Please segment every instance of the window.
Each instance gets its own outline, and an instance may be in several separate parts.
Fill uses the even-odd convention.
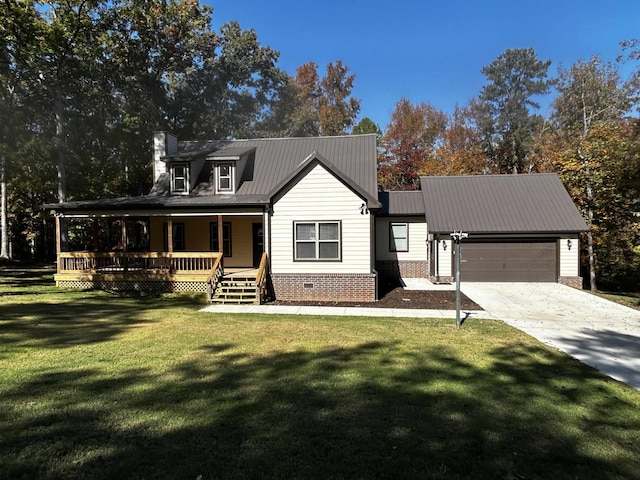
[[[223,257],[231,257],[232,255],[231,222],[223,222]],[[210,223],[210,250],[214,252],[219,252],[218,225],[217,221]]]
[[[173,245],[173,251],[186,251],[185,242],[185,228],[184,223],[173,223],[172,233]],[[163,246],[165,252],[169,250],[168,245],[168,224],[164,222],[163,227],[163,240],[164,238]]]
[[[340,222],[334,221],[330,222],[294,222],[294,256],[295,260],[341,260]]]
[[[188,164],[184,163],[179,164],[174,164],[171,168],[171,185],[173,193],[188,193],[189,185],[189,171]]]
[[[226,192],[233,193],[234,188],[233,179],[233,165],[229,163],[219,164],[216,166],[217,176],[217,184],[216,184],[218,192]]]
[[[390,223],[389,250],[392,252],[408,252],[409,249],[408,244],[408,223]]]

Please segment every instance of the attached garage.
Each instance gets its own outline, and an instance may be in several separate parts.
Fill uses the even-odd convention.
[[[449,177],[420,177],[430,248],[429,277],[436,282],[454,281],[455,273],[454,247],[450,234],[456,230],[469,234],[462,242],[461,280],[479,282],[560,282],[580,287],[582,280],[579,276],[579,234],[587,230],[587,225],[556,174],[520,174],[516,175],[489,175]]]
[[[556,282],[558,278],[558,256],[557,247],[558,241],[553,239],[529,240],[476,241],[472,240],[462,243],[462,254],[461,280],[475,282],[483,281],[504,282]]]

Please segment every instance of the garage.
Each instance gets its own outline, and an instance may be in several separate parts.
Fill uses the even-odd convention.
[[[558,264],[557,241],[553,239],[530,240],[468,241],[463,242],[462,249],[461,280],[475,282],[481,281],[490,282],[558,282]]]
[[[452,232],[462,232],[468,235],[462,242],[461,280],[469,282],[560,282],[581,287],[583,281],[579,275],[579,234],[589,229],[557,174],[545,174],[491,175],[438,177],[420,176],[431,253],[429,275],[437,282],[454,280],[456,262],[452,254],[453,246]]]

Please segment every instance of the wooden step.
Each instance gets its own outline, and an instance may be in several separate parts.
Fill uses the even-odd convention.
[[[259,298],[256,286],[256,280],[255,276],[249,276],[241,274],[230,274],[223,277],[217,287],[212,297],[211,302],[225,304],[255,304],[259,303]]]

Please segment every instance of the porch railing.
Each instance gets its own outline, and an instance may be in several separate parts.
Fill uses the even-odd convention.
[[[58,273],[86,273],[90,274],[111,273],[172,274],[199,274],[206,275],[210,273],[216,263],[220,263],[221,253],[215,252],[129,252],[125,253],[119,252],[60,252],[58,259]]]
[[[218,285],[224,274],[223,260],[223,256],[219,255],[215,261],[211,269],[208,277],[206,282],[207,284],[207,297],[210,302],[213,297],[214,293]]]

